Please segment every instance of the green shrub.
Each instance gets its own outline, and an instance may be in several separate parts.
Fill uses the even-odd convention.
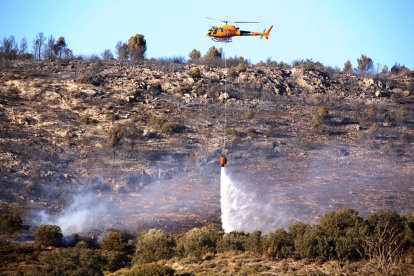
[[[167,266],[161,265],[154,263],[150,263],[148,264],[140,264],[133,267],[132,267],[127,275],[136,276],[163,276],[174,275],[175,270]]]
[[[75,248],[62,248],[54,250],[42,252],[39,257],[41,265],[34,270],[34,275],[103,275],[102,268],[104,264],[103,258],[94,250]]]
[[[22,226],[22,219],[20,215],[14,214],[4,214],[0,215],[0,233],[5,234],[12,234],[21,230]]]
[[[273,259],[279,259],[286,258],[291,256],[293,252],[293,239],[284,229],[280,228],[266,235],[264,242],[266,251],[269,257]]]
[[[177,247],[179,252],[180,250],[184,256],[193,256],[200,259],[203,256],[209,253],[214,253],[216,249],[217,238],[216,234],[204,226],[203,228],[196,228],[192,229],[185,234],[181,239],[179,239]]]
[[[320,219],[319,225],[324,232],[330,245],[331,252],[329,252],[329,257],[334,257],[341,260],[355,260],[363,258],[362,236],[363,226],[364,226],[363,219],[358,214],[358,213],[351,209],[341,209],[341,210],[330,212]]]
[[[245,244],[247,237],[247,235],[243,232],[239,232],[235,231],[223,235],[221,239],[218,241],[217,248],[219,252],[223,252],[233,250],[240,251],[244,251],[245,249]]]
[[[174,255],[175,251],[175,240],[169,235],[165,233],[161,230],[156,229],[152,229],[142,235],[136,244],[136,248],[134,260],[135,263],[147,263],[165,259],[170,259]]]
[[[168,121],[167,119],[160,117],[154,117],[150,120],[149,125],[150,127],[164,134],[172,134],[178,132],[181,128],[180,124],[176,122],[172,121]]]
[[[305,253],[306,251],[305,247],[303,243],[303,238],[305,234],[311,226],[307,224],[305,224],[301,222],[295,222],[289,227],[289,231],[288,232],[291,237],[293,241],[294,249],[294,255],[296,258],[300,258],[305,257]]]
[[[118,251],[117,251],[100,250],[100,254],[102,257],[103,262],[103,266],[102,267],[104,271],[108,271],[113,272],[127,266],[130,260],[129,259],[126,253]]]
[[[63,245],[63,235],[60,227],[55,225],[49,225],[43,224],[45,225],[40,225],[36,232],[35,237],[35,241],[40,244],[46,246],[51,246],[58,247]]]
[[[318,225],[313,225],[307,229],[303,236],[302,243],[303,241],[303,248],[302,246],[303,251],[301,255],[303,257],[315,260],[317,259],[322,260],[328,260],[333,254],[333,245],[330,244],[328,238],[322,228]]]
[[[251,233],[247,235],[247,236],[245,244],[245,250],[250,252],[257,253],[259,254],[263,252],[263,246],[262,235],[261,231],[255,231]]]
[[[111,233],[110,231],[102,241],[101,248],[105,250],[111,251],[115,251],[126,252],[128,249],[128,241],[126,237],[121,232],[117,231],[112,231]]]

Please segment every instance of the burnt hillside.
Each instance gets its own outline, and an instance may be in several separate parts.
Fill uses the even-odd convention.
[[[414,100],[412,75],[350,75],[307,66],[284,69],[269,66],[243,65],[226,69],[204,65],[172,64],[144,62],[138,66],[73,60],[69,62],[15,62],[0,71],[0,208],[44,209],[56,215],[73,202],[73,196],[82,193],[109,204],[111,212],[104,212],[94,227],[104,220],[107,227],[144,227],[148,224],[166,228],[210,224],[220,221],[219,157],[223,132],[224,110],[223,101],[228,97],[228,168],[236,180],[242,182],[245,192],[262,199],[264,208],[276,208],[280,214],[280,226],[286,226],[295,220],[311,222],[330,210],[347,207],[366,213],[378,209],[391,209],[406,214],[414,211]],[[227,77],[226,95],[223,85]]]

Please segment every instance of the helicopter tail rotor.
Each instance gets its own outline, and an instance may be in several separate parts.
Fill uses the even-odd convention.
[[[271,31],[273,27],[273,25],[271,25],[268,30],[264,32],[265,34],[265,38],[268,39],[269,39],[269,36]]]

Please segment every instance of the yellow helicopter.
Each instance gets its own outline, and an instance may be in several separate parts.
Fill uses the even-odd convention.
[[[262,32],[248,31],[244,31],[233,25],[228,25],[229,22],[238,24],[239,23],[260,23],[258,22],[239,21],[231,22],[227,20],[222,20],[206,17],[208,19],[220,21],[225,23],[225,25],[219,26],[212,26],[205,35],[211,37],[212,40],[216,42],[225,42],[227,43],[232,41],[232,37],[237,36],[259,36],[263,37],[263,36],[267,39],[269,39],[270,32],[274,26],[272,24],[266,31],[266,29]]]

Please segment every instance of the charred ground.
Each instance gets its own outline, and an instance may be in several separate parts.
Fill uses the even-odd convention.
[[[34,211],[42,208],[57,215],[70,204],[75,194],[88,192],[109,205],[111,212],[90,223],[91,227],[126,228],[135,229],[157,227],[171,231],[220,222],[219,168],[218,161],[223,131],[223,115],[224,81],[227,76],[228,109],[229,169],[235,179],[243,182],[245,191],[262,200],[265,207],[273,206],[280,211],[280,226],[288,226],[293,221],[313,222],[328,211],[348,207],[365,214],[378,209],[391,209],[406,215],[414,211],[414,143],[413,72],[403,75],[351,75],[308,66],[281,69],[269,66],[243,65],[225,69],[208,65],[170,64],[145,62],[133,65],[72,60],[68,62],[15,62],[0,71],[0,161],[1,209],[26,209],[28,223]]]

